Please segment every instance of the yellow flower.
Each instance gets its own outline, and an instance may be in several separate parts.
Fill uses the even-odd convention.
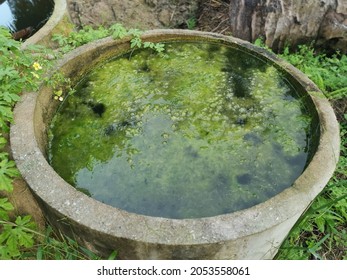
[[[41,70],[42,68],[42,67],[38,62],[34,62],[33,65],[33,69],[34,67],[35,71]]]

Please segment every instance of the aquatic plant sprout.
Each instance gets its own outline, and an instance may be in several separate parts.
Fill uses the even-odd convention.
[[[92,197],[105,203],[135,213],[170,218],[194,218],[214,216],[229,213],[250,207],[266,200],[291,186],[306,166],[312,134],[311,130],[312,120],[294,88],[275,67],[239,50],[217,44],[195,43],[172,43],[165,46],[165,56],[159,56],[151,50],[137,50],[109,61],[85,77],[76,88],[76,93],[65,99],[51,124],[49,145],[49,159],[52,166],[66,181]]]

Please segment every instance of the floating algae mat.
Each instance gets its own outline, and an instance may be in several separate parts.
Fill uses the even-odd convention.
[[[65,99],[52,122],[49,135],[49,159],[52,166],[67,182],[96,199],[110,205],[132,212],[146,215],[180,219],[206,217],[229,213],[250,207],[265,201],[291,186],[304,169],[309,158],[313,121],[299,95],[283,74],[273,66],[245,52],[222,45],[199,43],[172,43],[166,45],[164,57],[148,49],[134,51],[116,58],[96,69],[82,80],[76,88],[76,93]]]

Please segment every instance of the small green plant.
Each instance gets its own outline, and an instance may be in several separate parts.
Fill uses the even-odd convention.
[[[196,28],[197,22],[196,18],[194,17],[192,17],[187,20],[186,21],[187,29],[192,30],[194,30]]]
[[[98,260],[102,259],[102,258],[88,249],[83,246],[79,245],[75,240],[68,237],[62,234],[56,232],[48,225],[44,234],[37,233],[40,237],[40,241],[34,246],[35,248],[36,255],[32,254],[35,252],[29,251],[27,254],[28,257],[34,257],[39,260]],[[117,256],[117,252],[115,251],[108,256],[108,260],[114,260]]]
[[[8,153],[4,152],[0,152],[0,191],[5,191],[9,192],[12,191],[12,179],[20,175],[19,174],[19,173],[15,166],[15,165],[14,161],[10,160],[9,157]],[[3,148],[6,143],[6,139],[0,134],[0,140],[3,144],[4,145],[0,145],[0,150]],[[0,206],[1,208],[1,204],[0,202]]]
[[[52,40],[58,43],[60,49],[58,50],[62,53],[66,53],[80,46],[92,41],[110,36],[109,30],[101,26],[99,28],[95,29],[90,26],[84,26],[81,30],[72,32],[67,36],[60,34],[54,34],[52,38]]]
[[[21,44],[11,39],[10,34],[8,30],[0,27],[0,66],[1,64],[0,73],[0,90],[1,94],[0,99],[0,129],[4,132],[8,132],[9,127],[7,126],[12,119],[12,107],[19,99],[19,94],[24,90],[36,90],[38,86],[38,82],[42,74],[42,66],[47,64],[41,56],[33,57],[32,52],[38,53],[43,52],[43,49],[39,47],[31,47],[25,51],[21,50]]]
[[[122,39],[126,37],[130,37],[130,46],[132,49],[139,48],[150,48],[154,50],[159,53],[162,53],[164,50],[164,44],[161,43],[143,42],[141,36],[143,32],[138,29],[130,29],[128,30],[121,24],[118,23],[113,25],[108,28],[101,26],[95,29],[89,26],[84,27],[78,31],[72,32],[67,36],[60,34],[54,34],[52,40],[57,42],[62,53],[68,52],[80,46],[95,40],[100,39],[111,36],[114,39]]]
[[[47,63],[43,56],[48,53],[43,48],[37,47],[31,47],[24,51],[21,48],[21,44],[13,40],[8,30],[0,27],[0,63],[1,67],[0,72],[0,155],[0,191],[12,191],[12,178],[18,176],[18,171],[16,170],[14,162],[9,159],[8,153],[3,150],[7,142],[5,136],[9,131],[9,126],[13,119],[13,114],[12,109],[14,105],[19,99],[19,94],[23,91],[28,91],[37,90],[43,72],[43,68]],[[33,55],[34,53],[43,55]]]
[[[4,149],[7,142],[6,136],[9,131],[9,126],[13,119],[13,114],[12,109],[14,105],[19,99],[19,94],[23,91],[37,90],[43,69],[47,64],[44,55],[48,54],[43,48],[37,47],[31,47],[24,51],[21,48],[21,43],[13,40],[8,30],[0,27],[0,63],[1,67],[0,72],[0,168],[0,194],[13,191],[12,182],[14,178],[19,177],[19,173],[9,155]],[[11,218],[9,214],[14,208],[6,197],[0,197],[0,259],[8,259],[17,258],[21,253],[21,249],[30,247],[34,245],[33,230],[35,226],[31,220],[30,216],[19,216]],[[33,54],[42,54],[41,57]]]
[[[343,55],[338,52],[329,57],[323,53],[317,54],[313,47],[304,45],[298,47],[298,51],[294,53],[290,53],[288,48],[286,48],[281,56],[303,72],[316,83],[319,88],[325,93],[328,98],[335,99],[346,98],[347,94],[347,56]]]
[[[17,258],[21,256],[21,249],[27,249],[33,247],[34,243],[34,230],[36,226],[34,222],[32,222],[30,216],[20,217],[22,216],[17,216],[15,221],[11,222],[7,216],[0,220],[0,226],[1,230],[0,239],[0,259],[13,259]],[[9,202],[2,198],[2,207],[7,206],[7,211],[14,209]]]
[[[9,131],[9,126],[13,120],[13,113],[12,109],[15,104],[20,98],[20,93],[24,91],[36,91],[42,82],[43,78],[43,72],[49,69],[52,63],[46,58],[52,55],[51,51],[41,47],[36,46],[32,46],[24,50],[21,49],[21,43],[13,40],[8,30],[0,27],[0,132],[0,224],[0,259],[32,259],[36,257],[34,250],[36,245],[39,244],[37,256],[48,257],[47,253],[54,250],[59,251],[61,259],[74,257],[81,258],[81,253],[77,254],[77,252],[83,251],[86,257],[95,258],[87,249],[77,246],[72,240],[66,239],[65,242],[60,242],[51,238],[45,240],[50,242],[45,244],[39,241],[43,236],[36,230],[36,225],[28,215],[25,216],[15,215],[14,211],[14,207],[9,201],[7,197],[2,196],[13,191],[13,179],[19,177],[19,173],[14,162],[5,150],[7,142],[7,135]],[[59,75],[50,80],[53,85],[66,84],[66,79]],[[54,244],[51,248],[47,244]]]
[[[316,53],[314,49],[310,46],[299,46],[298,51],[291,54],[287,47],[281,56],[309,76],[320,88],[333,104],[337,104],[334,108],[340,123],[341,149],[339,161],[334,175],[323,191],[314,201],[312,205],[293,229],[281,247],[276,259],[347,259],[347,170],[347,116],[346,112],[347,96],[347,56],[339,53],[329,56],[322,53]]]
[[[64,93],[69,94],[73,94],[75,90],[73,88],[71,84],[71,80],[63,75],[61,72],[55,72],[51,77],[47,78],[44,79],[45,83],[50,86],[53,90],[55,100],[63,101],[64,99]]]

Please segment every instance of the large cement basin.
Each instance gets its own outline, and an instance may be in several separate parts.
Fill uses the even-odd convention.
[[[73,27],[71,22],[67,8],[67,4],[66,0],[54,0],[54,8],[52,14],[46,23],[32,36],[27,39],[23,44],[23,48],[25,48],[29,45],[38,44],[44,45],[50,47],[54,47],[55,43],[51,40],[53,34],[67,34],[71,31]]]
[[[11,128],[11,145],[16,164],[41,206],[49,223],[58,230],[72,237],[92,250],[105,256],[114,250],[118,251],[119,259],[272,259],[292,227],[309,206],[313,200],[322,190],[334,172],[339,154],[339,126],[329,102],[312,82],[297,69],[268,52],[236,38],[210,33],[192,31],[162,30],[155,30],[143,33],[142,40],[155,42],[190,41],[201,41],[220,42],[243,50],[261,58],[281,70],[287,72],[293,85],[307,96],[308,101],[312,103],[312,111],[319,117],[320,136],[315,153],[302,174],[292,185],[277,195],[266,201],[250,208],[228,214],[205,218],[191,219],[172,219],[139,215],[106,205],[78,191],[62,179],[49,164],[46,159],[47,137],[47,129],[60,102],[53,99],[52,89],[44,86],[37,92],[25,93],[15,108],[15,121]],[[129,50],[129,39],[115,40],[108,38],[81,47],[66,55],[56,67],[76,83],[87,73],[110,58]]]

